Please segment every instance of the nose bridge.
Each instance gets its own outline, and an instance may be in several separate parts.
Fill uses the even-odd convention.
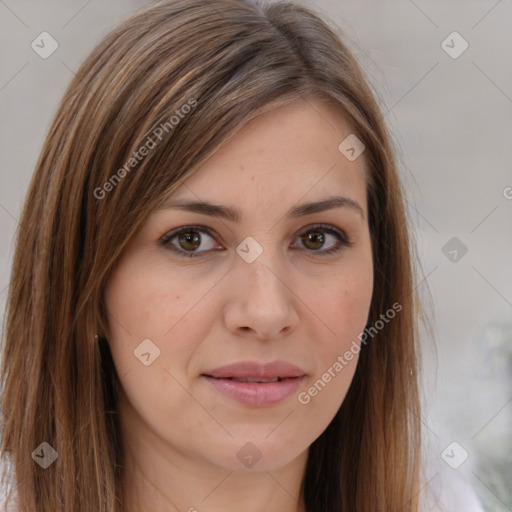
[[[236,263],[241,282],[245,282],[245,286],[249,287],[252,296],[256,298],[262,295],[284,295],[286,291],[282,289],[284,285],[282,281],[284,277],[284,267],[279,260],[281,256],[276,247],[271,246],[268,236],[265,244],[260,244],[261,251],[252,262],[246,261],[242,255]],[[254,251],[258,249],[250,246],[256,242],[248,241],[244,249],[248,246],[250,251]]]
[[[229,328],[233,330],[250,328],[262,337],[269,338],[274,337],[280,332],[296,325],[298,318],[294,305],[292,289],[286,282],[288,273],[286,267],[282,262],[282,256],[276,244],[271,245],[271,237],[266,237],[265,241],[257,242],[262,250],[253,261],[246,256],[257,248],[251,240],[247,240],[247,246],[242,242],[241,247],[249,250],[238,255],[234,263],[234,280],[229,296],[226,312],[226,321]],[[251,257],[257,253],[253,252]]]

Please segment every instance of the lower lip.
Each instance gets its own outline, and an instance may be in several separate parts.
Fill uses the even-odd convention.
[[[272,405],[280,402],[288,397],[298,389],[304,377],[286,378],[281,381],[256,383],[243,382],[226,379],[219,379],[204,375],[202,376],[216,389],[227,396],[239,402],[255,407]]]

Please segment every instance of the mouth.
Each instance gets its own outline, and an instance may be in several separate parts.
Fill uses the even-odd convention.
[[[234,380],[239,379],[257,379],[262,382],[268,381],[283,380],[287,378],[291,378],[304,376],[307,373],[301,368],[292,364],[282,361],[277,361],[266,363],[261,363],[249,361],[244,361],[230,364],[203,372],[204,375],[219,379],[230,379]]]
[[[262,407],[276,404],[286,399],[298,388],[306,376],[306,372],[298,367],[282,361],[272,362],[273,363],[262,364],[251,362],[236,363],[205,372],[201,376],[209,384],[223,395],[242,403],[254,407]]]
[[[242,378],[228,377],[214,377],[210,375],[204,375],[207,377],[215,378],[218,380],[229,380],[237,382],[260,383],[276,382],[280,382],[285,379],[280,377],[270,378],[265,379],[258,377],[246,377]],[[296,378],[295,376],[291,378]]]

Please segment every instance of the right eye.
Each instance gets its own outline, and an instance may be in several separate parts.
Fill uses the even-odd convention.
[[[165,235],[161,240],[161,244],[165,246],[174,252],[186,257],[196,257],[200,256],[204,253],[213,250],[219,250],[221,246],[217,245],[214,241],[212,230],[204,226],[186,226],[174,230]],[[204,250],[198,250],[205,241],[203,240],[204,236],[211,241],[208,247]]]

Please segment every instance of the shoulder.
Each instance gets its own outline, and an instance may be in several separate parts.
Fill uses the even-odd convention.
[[[448,475],[439,473],[432,479],[430,483],[426,484],[422,493],[422,502],[420,506],[420,512],[451,512],[455,510],[462,510],[465,512],[485,512],[480,501],[475,492],[467,482],[457,475]]]
[[[428,457],[425,469],[425,474],[430,476],[424,479],[421,485],[422,490],[420,497],[420,512],[452,512],[456,510],[467,512],[485,512],[478,496],[463,474],[457,472],[447,466],[444,462],[440,463],[441,458],[438,455],[437,462]]]
[[[423,461],[421,491],[419,512],[451,512],[455,511],[474,512],[485,512],[480,499],[470,483],[472,479],[472,459],[467,461],[456,469],[451,468],[442,457],[444,443],[429,429],[423,431],[423,444],[422,457]]]

